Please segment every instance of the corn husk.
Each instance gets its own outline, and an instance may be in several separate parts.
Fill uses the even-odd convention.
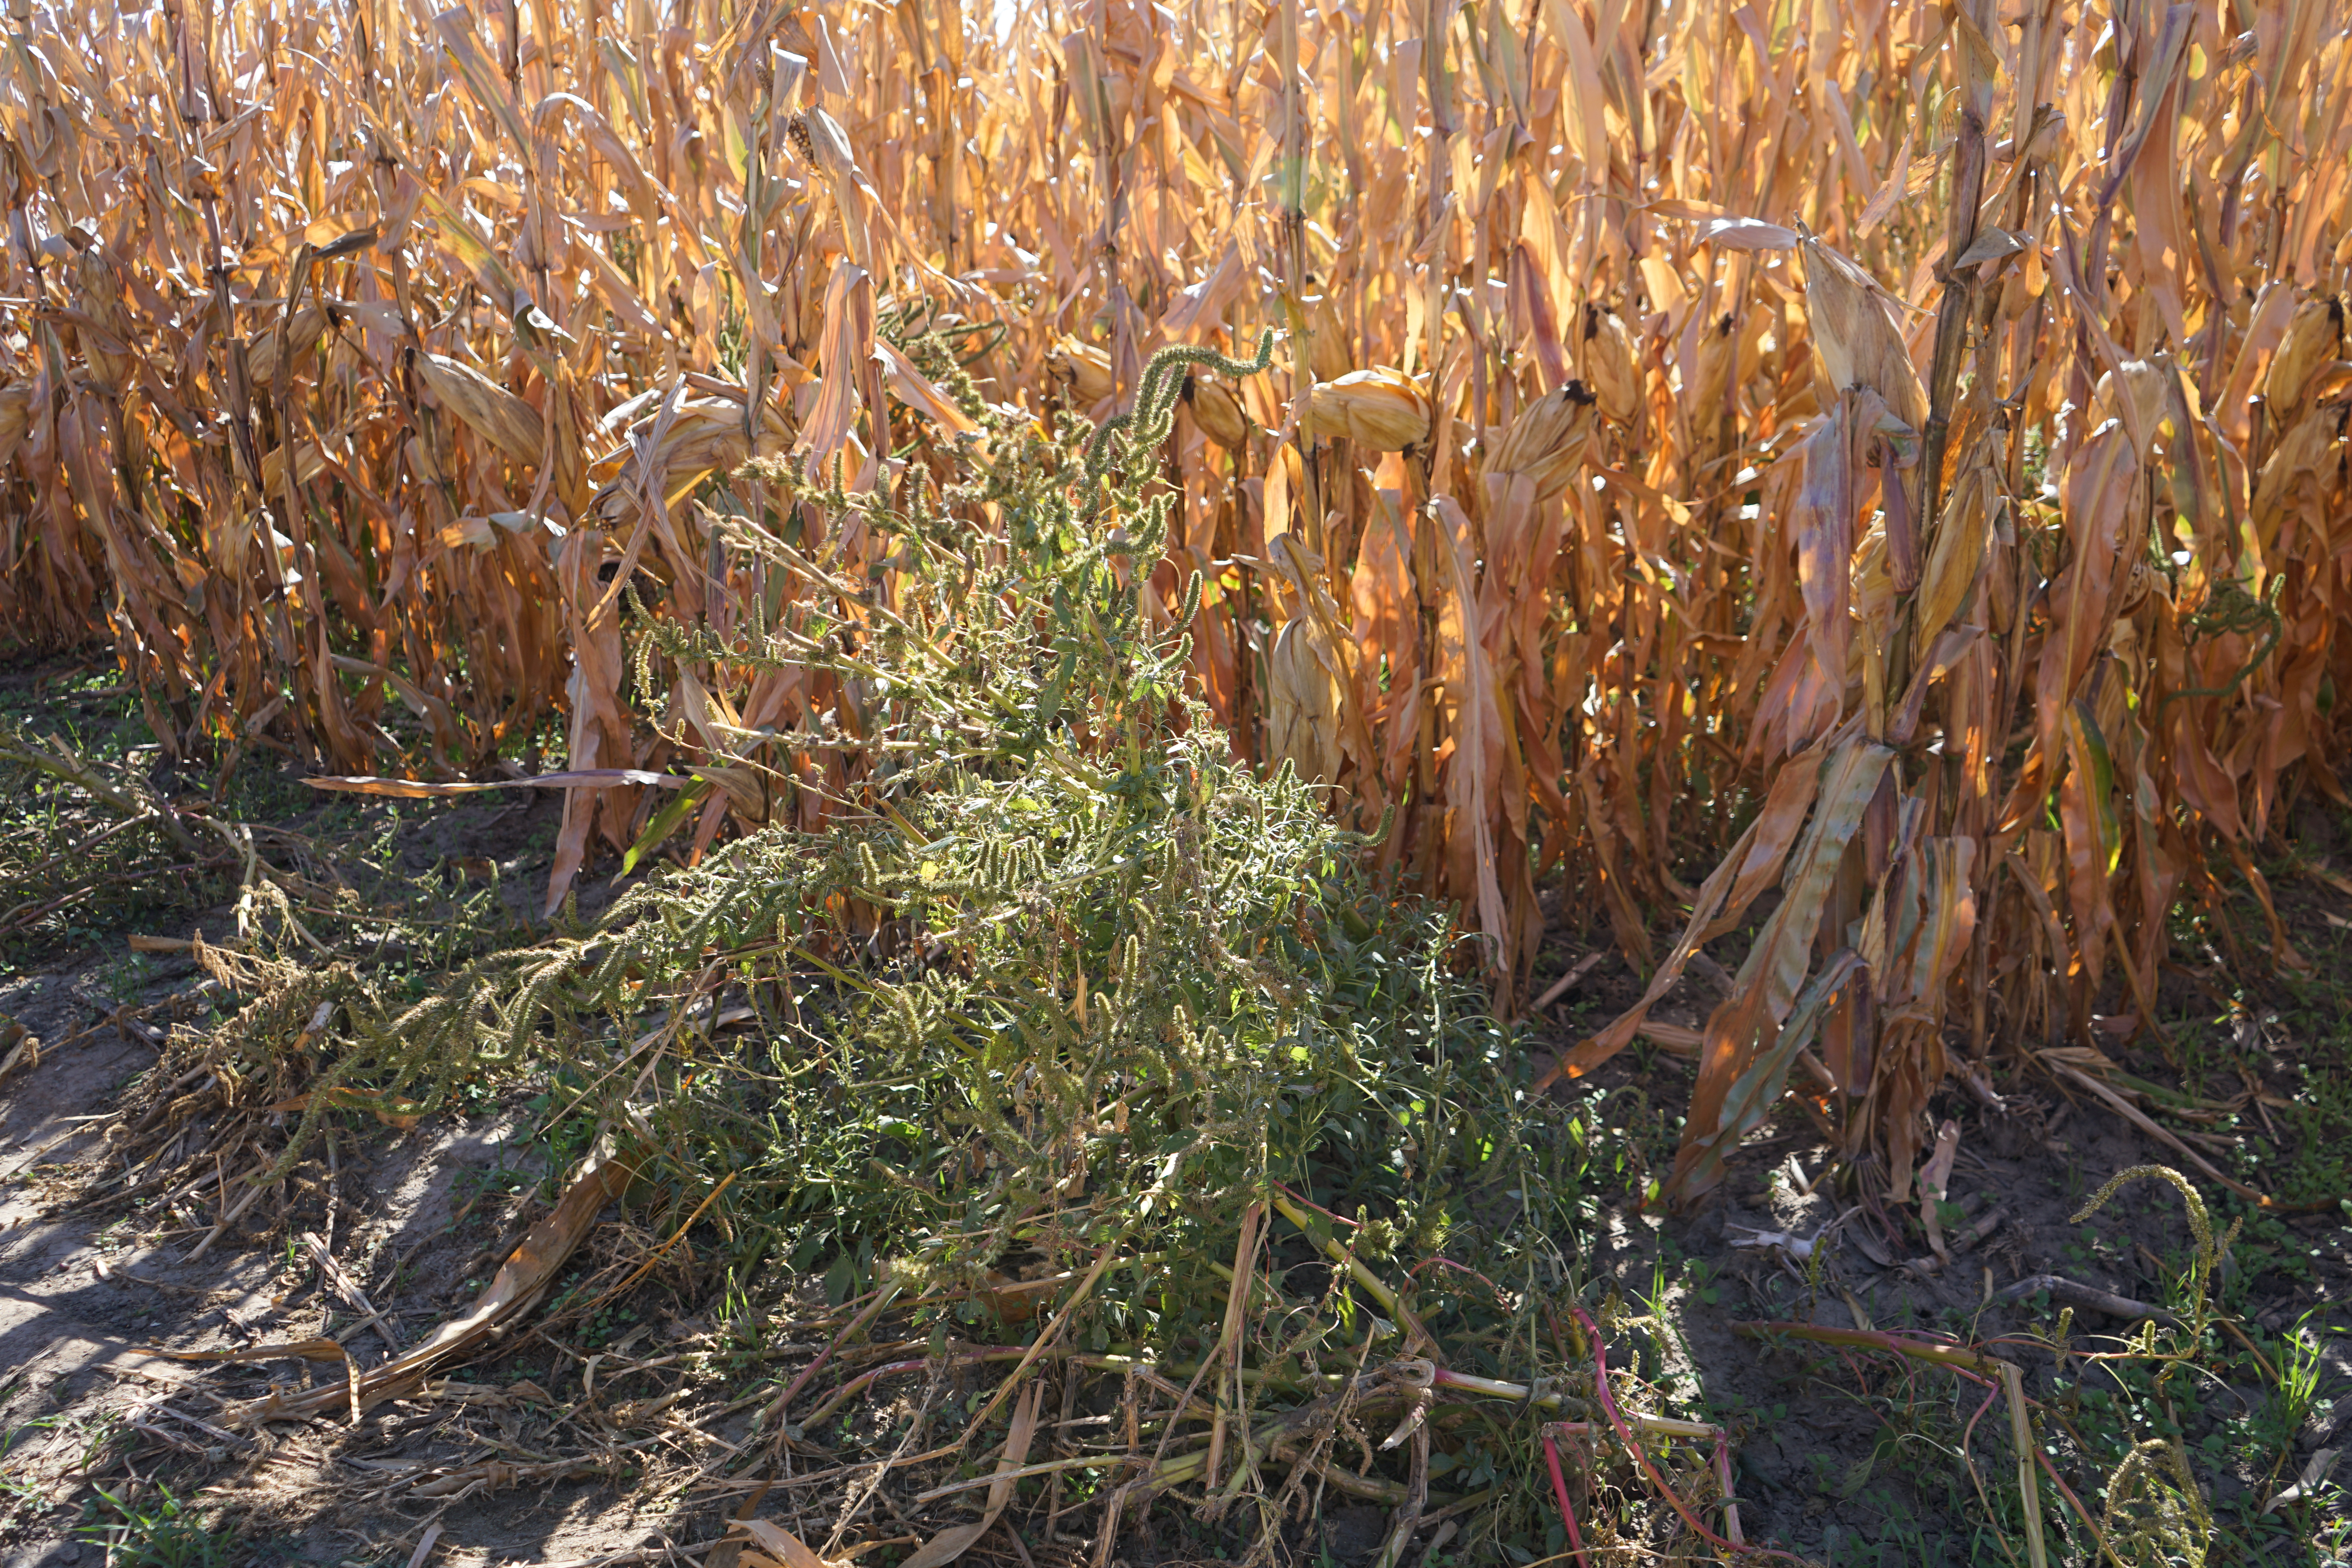
[[[2144,461],[2156,439],[2162,418],[2170,379],[2162,368],[2147,360],[2134,359],[2122,362],[2120,380],[2115,372],[2103,373],[2094,389],[2094,410],[2100,418],[2116,418],[2130,432]]]
[[[1289,761],[1304,782],[1327,784],[1337,781],[1341,764],[1340,724],[1344,700],[1339,655],[1313,615],[1302,612],[1286,624],[1276,637],[1267,658],[1267,740],[1270,762]]]
[[[1696,353],[1696,374],[1685,380],[1685,390],[1686,404],[1694,416],[1711,421],[1720,414],[1738,353],[1735,323],[1727,318],[1706,323],[1700,331]]]
[[[300,363],[318,344],[330,325],[330,310],[314,300],[296,311],[288,331],[296,363]],[[274,324],[251,333],[247,340],[248,374],[255,388],[268,388],[272,384],[276,373],[279,331]]]
[[[308,486],[325,470],[326,456],[317,442],[304,440],[297,445],[296,476],[298,484]],[[274,448],[263,456],[260,477],[265,489],[273,496],[277,495],[283,481],[284,448]]]
[[[1316,384],[1306,426],[1308,436],[1332,439],[1345,438],[1371,449],[1402,451],[1419,444],[1428,437],[1433,416],[1430,400],[1417,384],[1399,371],[1386,366],[1375,366]]]
[[[1244,444],[1252,426],[1238,399],[1213,375],[1194,374],[1191,385],[1191,409],[1195,422],[1210,438],[1229,450],[1238,450]]]
[[[1112,395],[1116,383],[1111,361],[1106,350],[1065,336],[1048,356],[1048,372],[1067,390],[1073,403],[1088,409]]]
[[[1990,548],[1994,517],[2001,505],[1998,477],[1990,465],[1980,462],[1961,474],[1946,500],[1917,596],[1913,645],[1915,656],[1924,656],[1937,636],[1952,623],[1977,578]]]
[[[2298,306],[2263,377],[2263,396],[2274,414],[2284,415],[2298,402],[2318,369],[2343,354],[2346,313],[2341,300],[2330,297],[2305,300]]]
[[[1308,300],[1313,334],[1312,364],[1318,382],[1337,381],[1357,369],[1348,326],[1336,300],[1327,294]]]
[[[19,380],[0,384],[0,464],[5,464],[12,457],[30,425],[33,406],[33,386],[30,382]]]
[[[1572,382],[1527,405],[1495,444],[1485,465],[1486,473],[1497,476],[1524,476],[1533,480],[1538,500],[1553,500],[1570,486],[1585,453],[1591,431],[1594,397],[1580,383]]]
[[[1821,369],[1829,384],[1822,398],[1823,404],[1850,386],[1864,385],[1876,391],[1896,418],[1916,431],[1925,426],[1927,413],[1925,389],[1908,354],[1899,326],[1899,304],[1865,269],[1809,235],[1799,244],[1805,261],[1804,287],[1807,315]]]
[[[1582,355],[1583,378],[1597,401],[1599,413],[1619,425],[1631,425],[1639,413],[1642,398],[1642,379],[1631,336],[1621,316],[1589,304],[1586,310]]]
[[[93,374],[105,384],[117,390],[126,387],[137,363],[126,350],[137,334],[123,303],[118,273],[95,247],[81,253],[77,262],[76,306],[88,315],[98,331],[83,331],[79,334]]]

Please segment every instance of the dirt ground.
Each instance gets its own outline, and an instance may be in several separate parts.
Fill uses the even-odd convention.
[[[433,1530],[435,1561],[454,1565],[679,1561],[722,1537],[744,1489],[691,1479],[693,1468],[753,1441],[751,1401],[701,1403],[683,1367],[723,1341],[718,1303],[634,1295],[593,1356],[529,1331],[504,1341],[420,1396],[368,1414],[232,1434],[203,1413],[333,1373],[289,1361],[207,1366],[155,1355],[332,1335],[364,1369],[464,1310],[523,1228],[546,1211],[545,1155],[520,1096],[403,1130],[351,1125],[333,1142],[334,1170],[285,1208],[224,1216],[204,1193],[127,1213],[105,1202],[106,1109],[156,1062],[164,1030],[218,1004],[184,952],[131,952],[119,927],[83,945],[33,953],[0,975],[0,1013],[40,1041],[38,1061],[0,1083],[0,1551],[9,1568],[97,1568],[88,1526],[115,1521],[99,1492],[131,1482],[233,1506],[241,1522],[215,1558],[154,1568],[401,1564]],[[1951,1090],[1937,1107],[1958,1129],[1943,1263],[1921,1242],[1917,1223],[1811,1186],[1830,1155],[1816,1128],[1788,1110],[1740,1150],[1718,1194],[1687,1216],[1643,1206],[1639,1159],[1584,1233],[1553,1238],[1624,1306],[1662,1324],[1615,1347],[1685,1414],[1729,1425],[1747,1535],[1829,1563],[2000,1562],[1953,1445],[1982,1394],[1916,1362],[1739,1332],[1748,1321],[1948,1332],[1978,1342],[2051,1330],[2057,1309],[2041,1293],[2006,1301],[2002,1289],[2042,1274],[2140,1301],[2168,1301],[2192,1245],[2179,1196],[2162,1183],[2137,1183],[2083,1226],[2068,1218],[2115,1173],[2179,1159],[2097,1101],[2043,1077],[1999,1071],[1990,1099]],[[2241,1357],[2170,1407],[2231,1562],[2326,1562],[2326,1511],[2263,1515],[2263,1503],[2352,1427],[2352,1213],[2332,1203],[2301,1213],[2252,1213],[2218,1303],[2274,1353],[2300,1324],[2318,1348],[2318,1393],[2285,1458],[2248,1437],[2271,1394]],[[491,861],[518,919],[541,887],[558,797],[534,795],[341,818],[347,830],[390,834],[408,872]],[[2243,1125],[2205,1134],[2217,1161],[2242,1131],[2347,1076],[2344,1010],[2305,990],[2299,1006],[2253,1007],[2216,1061],[2248,1080]],[[1662,1169],[1691,1077],[1686,1062],[1643,1043],[1584,1087],[1636,1126],[1628,1144]],[[819,1541],[859,1487],[812,1441],[793,1440],[761,1513]],[[1003,1524],[966,1560],[1069,1568],[1092,1557],[1092,1516],[1070,1515],[1055,1531]],[[1385,1509],[1333,1498],[1304,1554],[1337,1568],[1368,1563],[1387,1531]],[[1118,1559],[1134,1565],[1215,1556],[1216,1541],[1161,1511],[1122,1537]],[[1528,1040],[1556,1046],[1629,998],[1630,979],[1607,962]],[[137,915],[151,938],[223,931],[233,911],[222,906]],[[2032,1393],[2053,1397],[2084,1369],[2011,1342]],[[2295,923],[2307,957],[2338,965],[2342,933],[2315,900]],[[302,1237],[314,1236],[378,1311],[365,1320],[311,1267]],[[2132,1070],[2205,1094],[2228,1082],[2189,1084],[2167,1055],[2144,1043],[2117,1050]],[[850,1539],[905,1546],[892,1483]],[[1712,994],[1688,980],[1656,1014],[1663,1023],[1696,1025]],[[2273,1124],[2271,1170],[2326,1168]],[[2075,1350],[2131,1325],[2078,1307]],[[635,1407],[686,1394],[689,1437]],[[346,806],[287,794],[299,829]],[[1743,1242],[1824,1238],[1816,1260]],[[589,913],[611,896],[610,865],[583,884]],[[2201,1179],[2219,1213],[2248,1209]],[[1580,955],[1563,931],[1550,973]],[[2084,1468],[2066,1479],[2085,1496],[2101,1479]]]
[[[193,1226],[122,1214],[102,1201],[68,1204],[108,1148],[92,1119],[158,1060],[163,1025],[198,1013],[215,988],[184,954],[144,955],[129,972],[121,950],[62,954],[0,979],[0,1010],[44,1043],[38,1065],[0,1086],[0,1428],[11,1434],[4,1465],[13,1510],[0,1545],[10,1563],[97,1564],[100,1549],[68,1539],[96,1482],[73,1478],[85,1447],[185,1391],[201,1409],[312,1377],[296,1363],[212,1368],[161,1359],[147,1349],[219,1350],[337,1331],[364,1369],[463,1309],[530,1216],[545,1162],[520,1140],[529,1118],[497,1104],[407,1131],[362,1127],[337,1143],[338,1180],[289,1216],[253,1211],[219,1226],[219,1205],[193,1204]],[[145,1447],[194,1484],[257,1507],[269,1528],[238,1540],[253,1563],[379,1561],[421,1527],[422,1513],[394,1505],[347,1507],[370,1475],[449,1463],[469,1449],[472,1425],[512,1426],[503,1405],[462,1394],[455,1413],[436,1406],[260,1444],[184,1426],[141,1426]],[[613,1488],[573,1484],[519,1510],[507,1495],[459,1502],[442,1516],[446,1561],[585,1560],[649,1538]],[[413,853],[424,860],[507,851],[517,906],[524,905],[558,806],[544,797],[437,812]],[[352,1313],[289,1248],[294,1234],[316,1235],[378,1306],[382,1323],[352,1332]],[[234,912],[221,905],[145,933],[182,937],[201,927],[222,932]],[[306,1509],[306,1498],[335,1499],[331,1509]]]
[[[2011,1089],[2001,1109],[1951,1104],[1963,1135],[1948,1195],[1965,1212],[1969,1247],[1940,1270],[1881,1233],[1874,1244],[1895,1267],[1872,1255],[1868,1215],[1850,1221],[1817,1289],[1790,1268],[1735,1242],[1760,1232],[1811,1237],[1849,1207],[1830,1194],[1803,1194],[1796,1174],[1819,1171],[1828,1152],[1811,1127],[1782,1125],[1744,1146],[1719,1196],[1691,1217],[1614,1212],[1595,1244],[1602,1271],[1628,1293],[1645,1296],[1664,1268],[1669,1312],[1685,1354],[1667,1367],[1710,1413],[1746,1426],[1738,1455],[1740,1495],[1753,1504],[1752,1532],[1833,1561],[1857,1545],[1918,1546],[1878,1560],[1935,1561],[1927,1547],[1956,1512],[1963,1482],[1953,1465],[1920,1464],[1905,1452],[1907,1405],[1939,1399],[1962,1418],[1979,1395],[1895,1363],[1864,1367],[1794,1342],[1773,1348],[1733,1331],[1739,1321],[1808,1321],[1832,1327],[1938,1331],[1979,1342],[2049,1327],[2053,1308],[1997,1300],[2001,1286],[2051,1273],[2131,1300],[2163,1301],[2189,1239],[2179,1196],[2159,1182],[2136,1184],[2081,1227],[2068,1219],[2116,1172],[2179,1158],[2097,1105],[2077,1105],[2047,1089]],[[2242,1248],[2239,1311],[2274,1332],[2309,1313],[2341,1325],[2352,1290],[2346,1216],[2340,1210],[2287,1220],[2273,1249]],[[2226,1417],[2259,1405],[2266,1391],[2252,1383],[2217,1388],[2202,1411],[2183,1421],[2184,1436],[2215,1461],[2205,1479],[2217,1514],[2241,1512],[2270,1475],[2265,1456],[2233,1447]],[[2342,1415],[2326,1406],[2305,1433],[2305,1453],[2327,1445],[2352,1418],[2352,1343],[2337,1337],[2325,1352],[2329,1388],[2342,1393]],[[2077,1310],[2076,1335],[2124,1334],[2137,1326],[2110,1313]],[[2028,1353],[2029,1392],[2047,1392],[2054,1360]],[[1671,1103],[1675,1069],[1652,1068],[1654,1091]],[[2068,1478],[2087,1496],[2096,1477]]]

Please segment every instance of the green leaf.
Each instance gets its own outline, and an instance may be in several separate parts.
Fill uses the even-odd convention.
[[[2112,878],[2119,863],[2122,845],[2120,824],[2115,803],[2116,773],[2110,748],[2087,701],[2079,699],[2070,705],[2065,717],[2067,739],[2076,764],[2089,773],[2087,795],[2095,811],[2106,874]]]
[[[623,875],[631,874],[640,861],[670,836],[687,818],[709,793],[712,785],[705,780],[677,793],[653,815],[641,835],[625,854],[622,868]]]
[[[860,1277],[856,1262],[851,1255],[844,1253],[826,1272],[824,1282],[828,1305],[836,1307],[856,1294]]]

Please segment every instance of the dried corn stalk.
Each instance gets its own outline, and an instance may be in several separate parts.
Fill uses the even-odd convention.
[[[1698,4],[1272,13],[1103,0],[1065,37],[1037,12],[894,11],[830,0],[775,13],[538,5],[518,54],[469,12],[381,10],[365,48],[326,0],[263,0],[148,22],[119,8],[29,5],[27,45],[0,59],[0,129],[10,147],[0,367],[0,628],[37,645],[109,635],[171,750],[286,746],[340,772],[471,772],[558,729],[569,765],[711,770],[684,805],[630,789],[572,795],[551,899],[592,859],[677,827],[686,854],[763,816],[810,822],[855,800],[885,755],[887,705],[835,657],[887,624],[895,569],[856,524],[740,468],[797,459],[861,492],[957,487],[981,404],[1113,416],[1156,347],[1294,335],[1276,371],[1202,388],[1154,461],[1175,502],[1150,601],[1172,615],[1200,574],[1192,668],[1244,755],[1291,759],[1367,826],[1394,808],[1382,858],[1465,911],[1507,1007],[1545,941],[1538,875],[1563,874],[1569,918],[1666,977],[1792,867],[1819,892],[1714,1021],[1680,1184],[1701,1190],[1739,1128],[1790,1083],[1900,1174],[1948,1056],[2054,1037],[2149,1003],[2174,905],[2252,867],[2303,795],[2342,800],[2345,588],[2352,39],[2340,7],[2142,7],[2112,18],[2059,0],[1756,13]],[[822,623],[833,655],[753,666],[723,650]],[[941,521],[967,542],[1035,524],[962,491]],[[639,614],[700,639],[638,660]],[[1584,1071],[1631,1035],[1612,1026],[1570,1056]]]

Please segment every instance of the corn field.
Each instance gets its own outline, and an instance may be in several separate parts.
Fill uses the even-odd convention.
[[[2352,16],[2335,0],[2077,5],[2067,0],[1428,0],[1357,6],[1094,0],[965,13],[955,1],[551,0],[440,11],[388,0],[170,0],[147,10],[12,3],[0,89],[8,214],[0,428],[0,619],[20,645],[110,641],[166,752],[220,768],[267,752],[331,773],[450,780],[546,762],[590,776],[567,795],[549,908],[602,850],[703,854],[722,833],[870,809],[908,747],[887,683],[740,652],[814,637],[848,657],[891,605],[902,568],[856,520],[772,481],[788,469],[929,507],[979,550],[1023,521],[955,486],[981,401],[1038,421],[1116,416],[1162,345],[1276,350],[1261,374],[1194,377],[1160,463],[1176,517],[1145,600],[1163,625],[1187,606],[1196,698],[1243,759],[1316,781],[1405,885],[1452,902],[1503,1008],[1524,1005],[1549,879],[1664,994],[1703,942],[1750,933],[1730,994],[1707,1022],[1675,1190],[1696,1194],[1792,1082],[1850,1150],[1882,1149],[1906,1188],[1935,1088],[2008,1045],[2081,1035],[2097,1004],[2152,1016],[2172,912],[2263,881],[2252,856],[2304,794],[2339,803],[2352,587],[2345,293],[2352,284]],[[1642,1007],[1569,1051],[1557,1071],[1589,1073],[1642,1027]],[[748,524],[799,564],[739,548]]]

